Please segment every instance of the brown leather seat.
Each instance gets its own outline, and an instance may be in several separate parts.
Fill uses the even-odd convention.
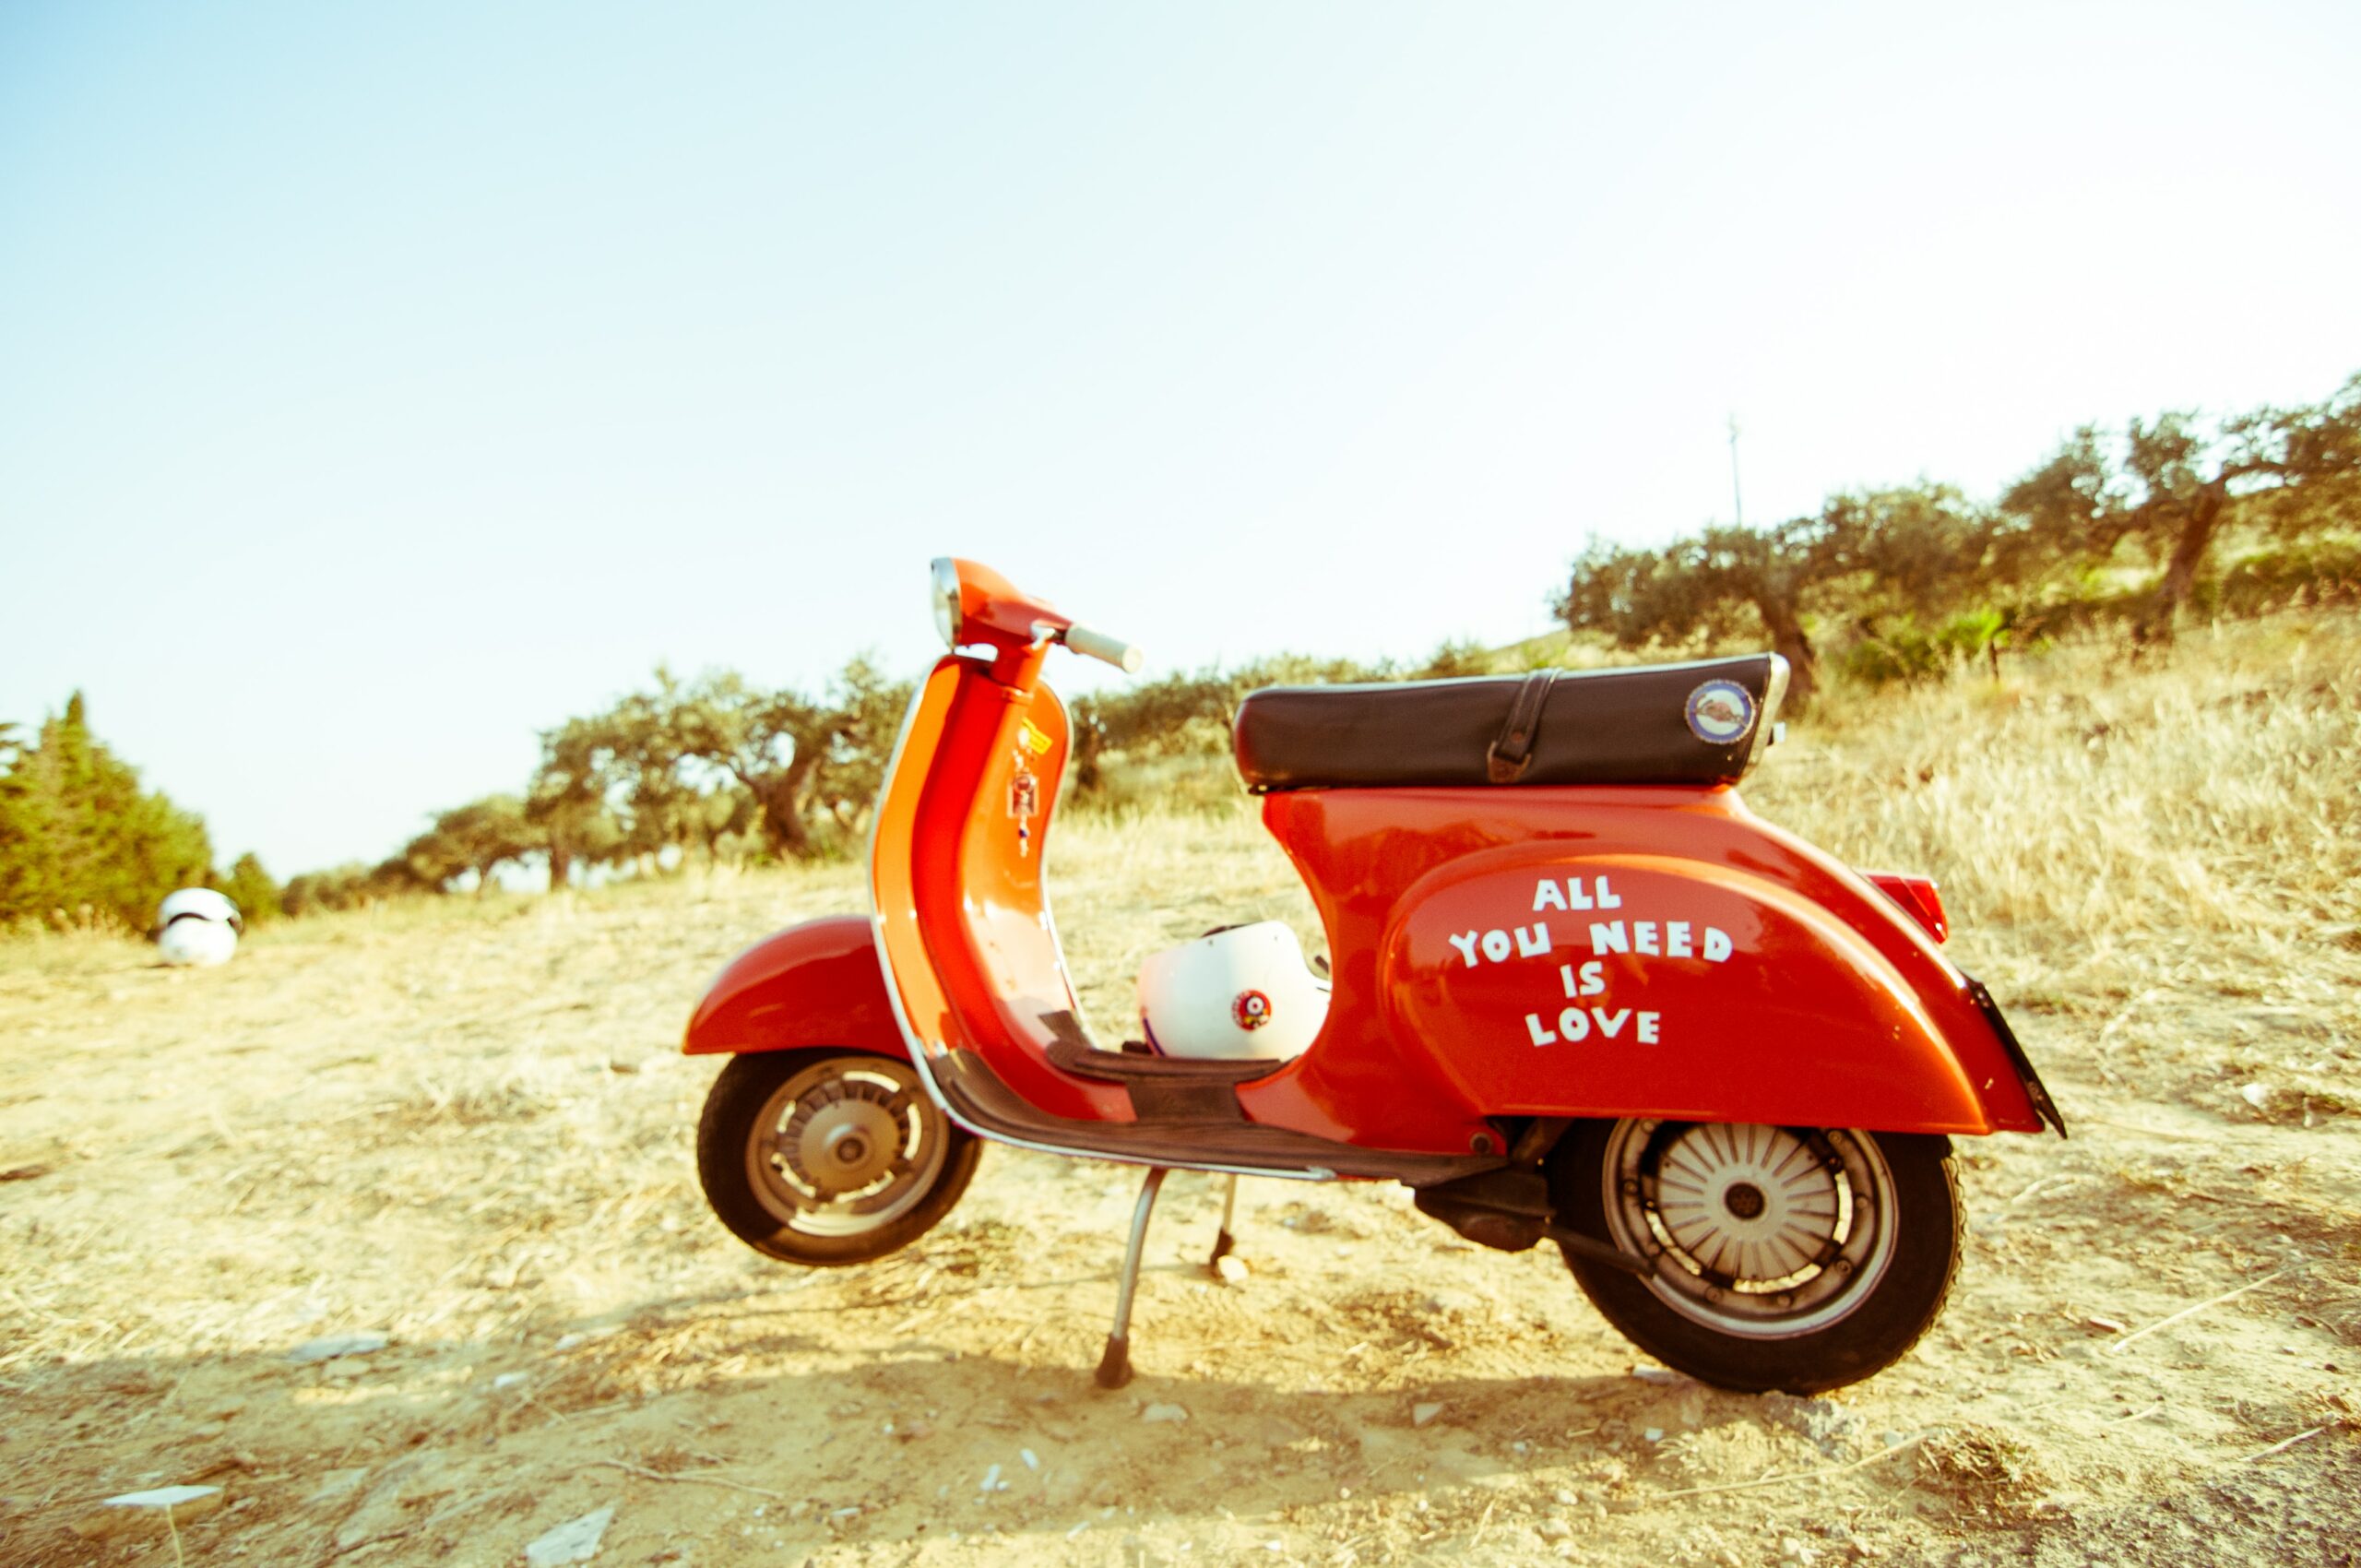
[[[1311,788],[1381,788],[1655,783],[1704,785],[1734,783],[1748,771],[1767,740],[1789,677],[1786,661],[1774,654],[1708,661],[1557,673],[1538,679],[1515,676],[1388,683],[1266,688],[1250,695],[1238,709],[1234,740],[1239,769],[1255,793]],[[1526,704],[1523,767],[1513,773],[1492,760],[1522,696]]]

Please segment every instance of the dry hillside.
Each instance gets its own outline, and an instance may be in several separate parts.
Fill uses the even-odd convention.
[[[0,1562],[507,1563],[550,1527],[611,1504],[599,1563],[1638,1563],[2332,1561],[2361,1538],[2361,622],[2284,619],[2199,633],[2137,662],[2094,647],[2011,661],[2005,676],[1833,707],[1774,751],[1747,793],[1758,808],[1864,865],[1930,872],[1945,884],[1956,956],[2010,1006],[2074,1130],[1960,1146],[1974,1229],[1949,1313],[1910,1359],[1870,1383],[1821,1400],[1728,1396],[1640,1367],[1550,1255],[1483,1253],[1414,1213],[1400,1189],[1247,1183],[1241,1284],[1206,1277],[1215,1188],[1177,1176],[1151,1239],[1132,1388],[1092,1388],[1133,1175],[997,1149],[948,1223],[903,1256],[860,1270],[797,1274],[743,1250],[702,1208],[688,1144],[712,1064],[671,1053],[690,1003],[727,955],[777,924],[860,906],[854,869],[704,876],[540,899],[445,900],[265,929],[221,971],[163,971],[131,944],[53,937],[0,952]],[[1220,920],[1308,909],[1243,802],[1231,814],[1072,821],[1055,847],[1068,951],[1102,1027],[1119,1021],[1140,957]],[[225,1487],[213,1514],[89,1541],[73,1530],[109,1494],[184,1481]],[[384,1335],[376,1351],[303,1362],[289,1352],[323,1336]]]

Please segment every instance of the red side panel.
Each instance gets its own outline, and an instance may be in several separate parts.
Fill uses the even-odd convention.
[[[1732,790],[1664,788],[1311,790],[1268,797],[1264,819],[1296,861],[1320,908],[1336,962],[1335,996],[1324,1034],[1290,1070],[1239,1091],[1253,1118],[1303,1126],[1307,1106],[1376,1147],[1440,1148],[1484,1114],[1656,1115],[1967,1134],[2040,1127],[2007,1051],[1924,928],[1854,872],[1748,813]]]
[[[1502,1113],[1595,1116],[1667,1114],[1685,1119],[1976,1133],[1990,1130],[1974,1087],[1946,1043],[1937,1008],[1871,941],[1816,901],[1748,870],[1659,855],[1575,853],[1544,843],[1480,853],[1437,871],[1409,891],[1382,971],[1400,1037],[1437,1042],[1436,1060],[1467,1100]],[[1959,1028],[1986,1032],[1963,995],[1950,1010]]]
[[[774,933],[734,957],[709,987],[696,1007],[682,1041],[684,1053],[742,1053],[812,1046],[847,1047],[902,1057],[908,1052],[887,1000],[870,920],[858,915],[813,921]]]

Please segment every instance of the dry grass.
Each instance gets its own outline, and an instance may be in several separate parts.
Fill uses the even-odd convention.
[[[1964,674],[1939,687],[1833,703],[1773,758],[1749,793],[1760,809],[1858,860],[1945,866],[1964,923],[2043,932],[2086,929],[2148,947],[2264,941],[2280,958],[2323,941],[2361,947],[2361,791],[2351,787],[2361,749],[2361,636],[2349,618],[2242,624],[2191,634],[2174,648],[2136,658],[2110,644],[2086,644],[2016,665],[2001,683]]]
[[[266,928],[221,971],[161,971],[137,944],[77,932],[0,946],[0,1562],[172,1561],[168,1540],[79,1545],[65,1528],[90,1498],[206,1477],[231,1486],[230,1508],[181,1530],[189,1561],[509,1562],[538,1530],[610,1500],[623,1505],[602,1562],[789,1562],[1555,1561],[1571,1526],[1587,1561],[1722,1563],[1863,1549],[1904,1559],[2116,1505],[2144,1508],[2311,1426],[2329,1432],[2255,1465],[2327,1509],[2354,1450],[2341,1365],[2361,1358],[2360,834],[2361,621],[2325,617],[2226,627],[2137,661],[2089,647],[1933,689],[1827,709],[1774,752],[1747,793],[1757,809],[1860,863],[1938,875],[1958,930],[1952,951],[2009,1003],[2076,1128],[2072,1142],[2011,1138],[1962,1148],[1975,1227],[1964,1279],[1938,1331],[1902,1366],[1836,1400],[1752,1399],[1646,1383],[1549,1258],[1482,1253],[1410,1212],[1394,1189],[1248,1187],[1246,1287],[1216,1288],[1191,1265],[1211,1231],[1210,1184],[1177,1177],[1157,1230],[1140,1313],[1141,1384],[1111,1399],[1087,1390],[1130,1194],[1125,1172],[995,1151],[958,1215],[908,1253],[867,1269],[797,1275],[742,1250],[702,1212],[686,1148],[711,1065],[671,1054],[690,1001],[730,952],[780,923],[860,906],[855,867],[706,876],[537,899],[444,900]],[[1054,849],[1066,947],[1097,1026],[1120,1030],[1141,957],[1222,921],[1275,914],[1316,935],[1287,862],[1237,800],[1225,810],[1074,817]],[[1729,1500],[1661,1493],[1849,1465],[1918,1431],[1926,1453]],[[2280,1268],[2280,1278],[2106,1356],[2109,1322],[2136,1329]],[[386,1332],[376,1356],[297,1366],[285,1351],[314,1335]],[[1141,1424],[1145,1400],[1184,1404],[1186,1426]],[[1014,1489],[978,1503],[979,1478],[997,1463]]]
[[[2083,644],[2016,667],[2002,683],[1964,676],[1937,688],[1834,707],[1774,754],[1747,794],[1757,809],[1861,865],[1930,872],[1942,882],[1960,957],[2019,1006],[2055,1011],[2097,1029],[2102,1077],[2133,1075],[2227,1115],[2296,1121],[2350,1112],[2361,1020],[2361,624],[2342,616],[2233,624],[2190,634],[2173,648],[2135,657],[2110,644]],[[2215,1050],[2192,1058],[2165,1023],[2197,1012],[2221,1038]],[[2147,1060],[2159,1039],[2173,1040],[2171,1063]]]

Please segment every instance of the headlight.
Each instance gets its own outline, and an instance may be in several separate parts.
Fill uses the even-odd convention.
[[[932,612],[937,631],[948,647],[955,647],[961,616],[961,591],[957,570],[951,558],[936,558],[931,564]]]

